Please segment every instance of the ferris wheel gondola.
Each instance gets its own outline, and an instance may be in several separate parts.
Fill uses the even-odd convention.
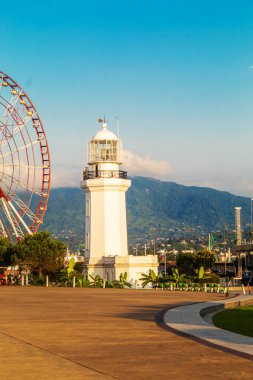
[[[0,236],[5,236],[12,241],[19,240],[27,234],[32,234],[36,232],[42,223],[47,206],[50,189],[51,172],[50,165],[50,157],[47,139],[43,126],[38,113],[30,99],[22,88],[11,78],[6,74],[0,71]]]

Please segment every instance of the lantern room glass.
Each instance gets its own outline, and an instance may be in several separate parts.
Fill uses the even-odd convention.
[[[92,140],[89,142],[88,153],[88,160],[89,164],[101,162],[111,162],[120,163],[121,159],[120,155],[121,149],[120,144],[120,140]]]

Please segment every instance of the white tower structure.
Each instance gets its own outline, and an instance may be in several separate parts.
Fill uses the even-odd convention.
[[[236,245],[241,245],[242,241],[242,237],[241,220],[241,207],[235,207],[235,223],[236,231],[237,241]]]
[[[83,180],[80,187],[86,192],[86,199],[85,242],[85,258],[100,259],[103,257],[118,256],[126,256],[128,253],[125,193],[131,185],[131,181],[127,179],[127,172],[119,170],[122,163],[122,144],[115,134],[108,130],[107,124],[103,121],[101,130],[97,132],[88,144],[88,166],[83,173]]]
[[[102,128],[88,143],[87,166],[83,173],[83,179],[80,184],[85,193],[85,256],[84,261],[86,274],[94,276],[98,274],[105,279],[114,280],[119,278],[120,273],[127,272],[129,282],[135,283],[140,278],[142,273],[148,273],[149,269],[153,269],[157,273],[158,262],[157,261],[157,256],[136,256],[128,255],[127,229],[126,212],[126,192],[131,185],[131,181],[127,179],[127,172],[120,170],[120,166],[122,163],[122,142],[115,134],[108,130],[108,126],[103,120],[99,119],[102,124]]]

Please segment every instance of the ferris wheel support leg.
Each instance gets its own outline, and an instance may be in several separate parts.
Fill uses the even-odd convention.
[[[22,224],[26,230],[28,234],[32,235],[32,232],[31,231],[27,225],[19,214],[16,210],[15,208],[12,204],[10,200],[9,199],[8,203],[11,208]]]
[[[18,240],[20,239],[18,238],[20,238],[16,228],[14,224],[9,211],[6,203],[7,203],[5,199],[2,196],[1,200],[2,198],[2,202],[4,209],[4,210],[9,221],[11,225],[15,235]]]
[[[5,229],[2,221],[0,217],[0,227],[3,233],[4,238],[5,237],[9,237],[8,236]]]

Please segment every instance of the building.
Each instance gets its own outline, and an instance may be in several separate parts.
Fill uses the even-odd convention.
[[[87,166],[83,173],[83,180],[80,185],[85,193],[85,255],[84,262],[87,275],[100,275],[101,277],[111,281],[119,278],[120,273],[128,272],[128,281],[135,283],[140,278],[142,273],[148,273],[149,269],[153,269],[156,273],[158,268],[157,256],[136,256],[128,255],[127,229],[126,212],[126,192],[131,185],[131,181],[127,177],[127,172],[120,170],[120,166],[122,163],[122,142],[113,132],[109,131],[106,123],[102,121],[102,129],[88,142]]]

